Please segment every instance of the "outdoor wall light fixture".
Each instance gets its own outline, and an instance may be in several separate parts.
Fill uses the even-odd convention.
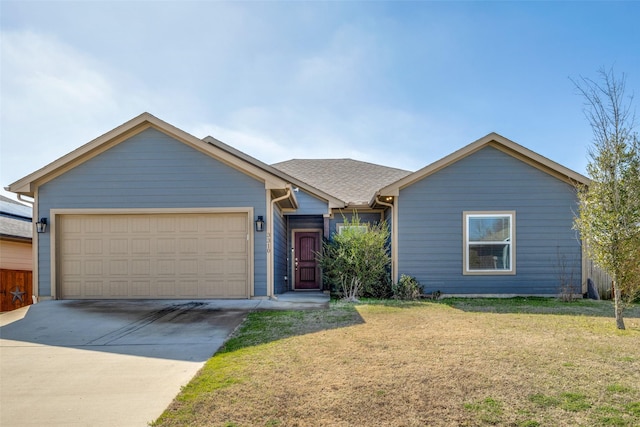
[[[42,217],[36,224],[36,227],[37,233],[44,233],[46,232],[47,224],[47,218]]]
[[[263,216],[258,216],[257,220],[255,222],[255,228],[256,232],[263,232],[264,230],[264,226],[265,222],[264,221]]]

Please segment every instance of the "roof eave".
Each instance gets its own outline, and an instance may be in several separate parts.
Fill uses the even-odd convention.
[[[154,128],[194,148],[219,160],[228,165],[264,182],[267,189],[278,188],[282,189],[287,187],[288,182],[270,170],[268,166],[248,156],[239,156],[224,149],[208,143],[150,114],[145,112],[58,159],[44,167],[30,174],[11,184],[7,187],[8,191],[33,197],[37,187],[138,133],[149,128]]]
[[[381,203],[379,200],[380,197],[394,197],[400,194],[384,194],[384,195],[379,191],[377,191],[372,197],[369,202],[369,206],[372,208],[382,207],[387,208],[389,207],[390,203],[385,201],[386,202]]]
[[[284,196],[288,196],[287,197],[277,202],[281,209],[289,211],[298,209],[299,205],[295,193],[289,184],[286,189],[275,189],[271,190],[272,192],[273,200]]]
[[[522,161],[572,185],[580,184],[589,186],[590,179],[526,148],[498,134],[493,132],[444,157],[405,177],[379,190],[374,196],[398,196],[400,190],[474,153],[487,146],[491,146],[504,152]]]
[[[43,181],[48,177],[66,166],[86,158],[109,141],[122,135],[127,134],[142,126],[146,127],[144,122],[151,123],[159,120],[150,114],[145,112],[85,144],[26,176],[16,181],[8,186],[6,190],[16,193],[33,197],[38,182]]]
[[[17,236],[13,235],[5,234],[0,234],[0,240],[7,241],[25,243],[31,243],[32,241],[32,237]]]
[[[211,136],[207,136],[202,140],[240,159],[250,162],[265,171],[285,181],[295,187],[299,187],[315,196],[328,202],[330,208],[345,207],[347,203],[294,177],[274,167],[262,162],[243,152],[234,148],[227,144]]]
[[[588,186],[592,182],[589,178],[541,155],[505,138],[505,141],[490,141],[487,145],[506,153],[526,163],[555,177],[573,185],[579,184]]]

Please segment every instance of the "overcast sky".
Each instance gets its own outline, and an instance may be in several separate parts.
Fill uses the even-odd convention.
[[[592,133],[582,113],[583,103],[569,78],[594,77],[601,66],[627,74],[627,92],[640,92],[640,2],[365,2],[75,1],[1,1],[0,178],[2,188],[145,111],[201,138],[210,135],[269,164],[293,158],[352,158],[414,171],[493,131],[583,174]]]

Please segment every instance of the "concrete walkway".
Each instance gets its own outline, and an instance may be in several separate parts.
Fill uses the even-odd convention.
[[[257,299],[246,300],[166,301],[46,301],[0,315],[0,426],[144,426],[158,417],[180,390],[219,348],[250,311],[274,309],[314,309],[328,306],[328,296],[318,293],[287,293],[275,300]]]

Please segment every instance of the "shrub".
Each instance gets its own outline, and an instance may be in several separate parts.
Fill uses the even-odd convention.
[[[392,296],[392,288],[391,283],[390,272],[388,269],[380,278],[379,280],[371,282],[364,286],[362,292],[362,296],[366,298],[371,298],[384,299],[388,298]]]
[[[323,242],[322,252],[318,256],[318,260],[323,270],[323,277],[329,284],[338,289],[344,299],[354,302],[362,296],[385,297],[389,295],[389,267],[390,263],[389,246],[389,231],[385,222],[373,224],[362,224],[356,212],[350,221],[344,217],[345,226],[340,234],[333,234],[332,240]]]
[[[414,300],[418,299],[423,292],[423,289],[419,282],[413,277],[406,275],[402,274],[400,280],[396,283],[392,285],[392,293],[394,299],[403,300]]]

